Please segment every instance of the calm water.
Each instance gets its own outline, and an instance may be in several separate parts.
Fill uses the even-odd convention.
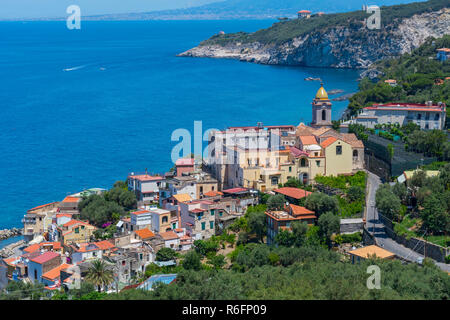
[[[255,124],[260,121],[267,125],[294,124],[311,121],[311,101],[318,88],[319,83],[303,81],[307,76],[324,78],[327,89],[343,89],[347,93],[356,91],[357,72],[349,70],[339,70],[266,66],[230,60],[179,58],[174,55],[192,47],[217,32],[254,31],[271,25],[273,21],[235,21],[85,22],[79,31],[68,31],[63,22],[0,23],[0,180],[2,184],[2,200],[0,204],[0,228],[20,226],[20,220],[27,209],[41,204],[60,200],[67,194],[91,187],[110,187],[115,180],[124,179],[130,171],[142,171],[146,168],[153,172],[163,172],[172,167],[170,154],[175,142],[171,142],[171,132],[179,127],[193,131],[194,120],[203,120],[203,129]],[[333,117],[338,118],[348,102],[336,102],[333,106]]]

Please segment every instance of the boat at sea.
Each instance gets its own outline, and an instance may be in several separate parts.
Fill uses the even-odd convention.
[[[322,81],[321,78],[308,77],[303,80],[307,81]]]

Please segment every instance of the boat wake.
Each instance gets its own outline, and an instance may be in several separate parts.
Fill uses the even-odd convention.
[[[83,66],[78,66],[70,68],[66,68],[62,70],[65,72],[67,72],[79,70],[84,68],[88,65],[81,65]]]

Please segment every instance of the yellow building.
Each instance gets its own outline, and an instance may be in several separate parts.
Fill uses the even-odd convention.
[[[206,166],[219,182],[219,187],[226,188],[243,187],[256,189],[264,192],[278,188],[278,184],[284,184],[291,178],[299,179],[303,184],[311,184],[317,175],[328,176],[336,176],[342,174],[350,174],[364,169],[364,144],[352,133],[339,133],[331,128],[331,103],[322,84],[312,103],[313,119],[311,126],[300,123],[297,127],[291,126],[276,126],[264,127],[259,124],[255,127],[239,127],[240,132],[238,136],[233,136],[234,127],[230,127],[230,136],[227,136],[228,131],[221,131],[219,135],[210,137],[210,152],[212,156]],[[240,142],[227,146],[227,140]],[[278,129],[277,134],[272,134],[269,129]]]
[[[57,228],[58,232],[58,238],[63,246],[72,243],[83,243],[90,242],[94,232],[97,228],[85,222],[77,220],[70,220],[70,221],[61,226]]]

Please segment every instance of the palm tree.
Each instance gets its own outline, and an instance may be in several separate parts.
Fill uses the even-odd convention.
[[[98,260],[93,261],[91,267],[88,272],[86,276],[86,280],[97,286],[99,292],[101,292],[101,288],[106,285],[108,285],[114,281],[114,275],[112,270],[107,268],[107,264],[103,261],[98,259]]]

